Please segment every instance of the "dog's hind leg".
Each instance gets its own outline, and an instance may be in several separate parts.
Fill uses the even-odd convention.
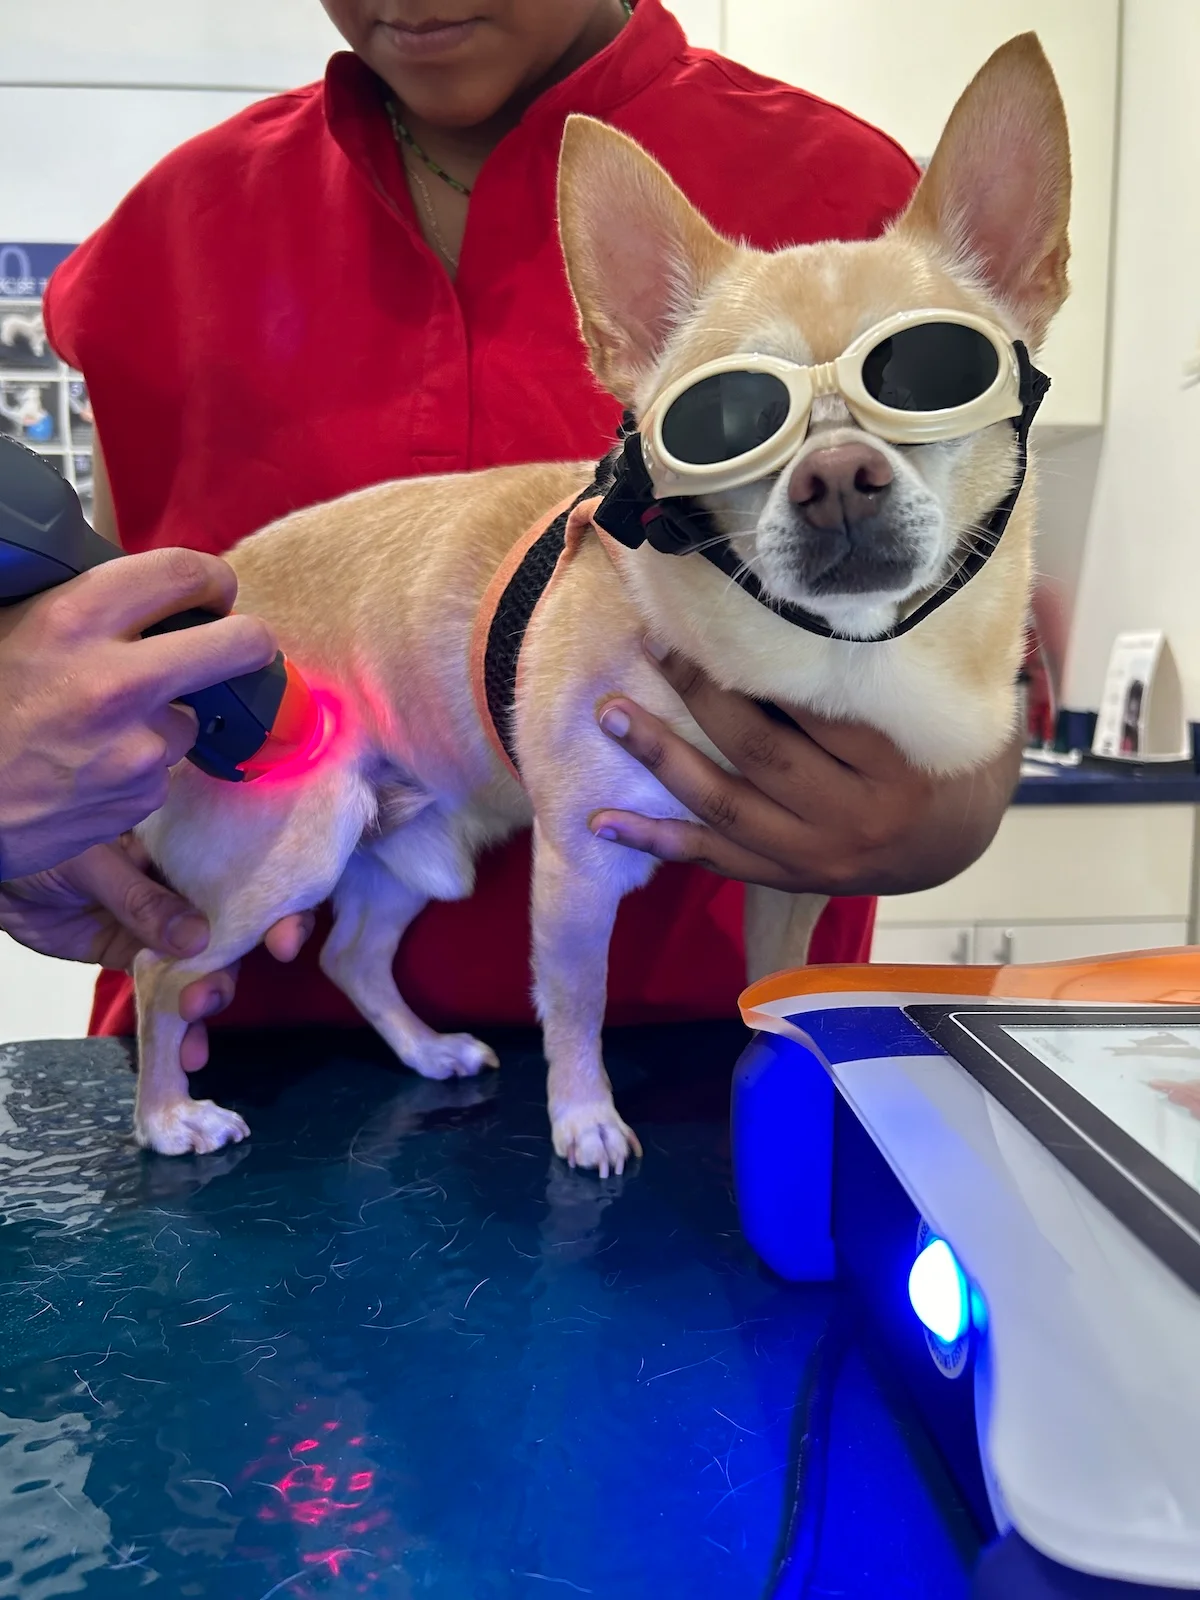
[[[814,895],[793,895],[759,885],[747,884],[745,896],[744,927],[747,964],[747,981],[751,982],[775,972],[804,966],[807,962],[812,933],[827,902],[827,897]]]
[[[208,948],[198,956],[176,961],[145,950],[135,961],[134,976],[138,1007],[139,1076],[135,1112],[135,1137],[141,1146],[164,1154],[205,1153],[245,1138],[249,1129],[241,1117],[209,1101],[192,1101],[179,1053],[186,1027],[179,1015],[180,992],[194,978],[229,966],[253,948],[280,917],[317,905],[332,892],[373,808],[372,794],[353,770],[345,769],[326,771],[300,791],[219,792],[220,786],[187,772],[176,777],[166,806],[144,828],[151,852],[174,884],[209,915],[211,933]]]
[[[412,1011],[396,988],[392,964],[403,933],[432,896],[398,877],[374,848],[364,848],[351,858],[334,895],[335,924],[320,954],[320,965],[405,1064],[428,1079],[476,1075],[482,1068],[499,1066],[492,1049],[468,1034],[439,1034]],[[386,842],[398,853],[403,849],[402,831]]]

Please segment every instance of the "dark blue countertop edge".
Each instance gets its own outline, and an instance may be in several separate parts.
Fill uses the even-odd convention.
[[[1022,777],[1011,803],[1018,806],[1039,805],[1188,804],[1200,805],[1200,774],[1190,773],[1155,774],[1146,772],[1126,773],[1090,768],[1054,768],[1048,776]]]

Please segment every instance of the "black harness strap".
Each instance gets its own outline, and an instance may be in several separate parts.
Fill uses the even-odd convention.
[[[518,662],[528,625],[564,551],[566,530],[570,515],[579,503],[602,494],[611,481],[614,453],[601,462],[594,481],[567,509],[554,519],[526,553],[504,589],[490,623],[484,654],[484,687],[488,711],[493,727],[514,767],[518,767],[512,723]]]

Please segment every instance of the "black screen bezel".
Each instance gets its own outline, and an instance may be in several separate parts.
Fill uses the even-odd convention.
[[[1200,1194],[1004,1030],[1014,1027],[1054,1028],[1200,1026],[1200,1006],[1122,1008],[1103,1006],[1085,1008],[993,1006],[978,1008],[944,1005],[908,1005],[906,1014],[1010,1113],[1175,1275],[1200,1294]]]

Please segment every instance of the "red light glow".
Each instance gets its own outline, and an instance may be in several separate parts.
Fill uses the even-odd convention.
[[[322,1552],[310,1553],[303,1555],[302,1559],[306,1565],[321,1565],[328,1566],[333,1576],[341,1577],[341,1565],[347,1556],[362,1553],[346,1548],[340,1548]]]
[[[303,779],[325,762],[344,742],[343,736],[349,732],[351,719],[344,701],[328,688],[315,688],[309,685],[316,712],[311,731],[305,743],[293,752],[257,773],[252,780],[259,786],[277,785]]]
[[[341,1420],[320,1420],[311,1414],[294,1430],[304,1435],[290,1446],[285,1434],[271,1434],[266,1441],[272,1454],[247,1463],[241,1474],[242,1483],[274,1491],[255,1511],[259,1524],[289,1524],[296,1530],[311,1530],[323,1547],[316,1551],[300,1552],[305,1569],[327,1568],[331,1576],[349,1585],[343,1592],[366,1595],[379,1593],[383,1565],[395,1558],[387,1530],[393,1516],[388,1507],[370,1503],[377,1490],[378,1468],[364,1465],[362,1455],[351,1454],[367,1443],[363,1433],[345,1437]],[[324,1539],[336,1540],[339,1536],[360,1541],[354,1545],[339,1543],[324,1548]],[[384,1541],[371,1551],[362,1547],[361,1541],[369,1536]],[[297,1403],[298,1414],[315,1409],[307,1402]],[[294,1581],[301,1587],[307,1574],[294,1574]],[[322,1586],[322,1579],[314,1570],[311,1581]],[[357,1569],[349,1563],[363,1557]]]

